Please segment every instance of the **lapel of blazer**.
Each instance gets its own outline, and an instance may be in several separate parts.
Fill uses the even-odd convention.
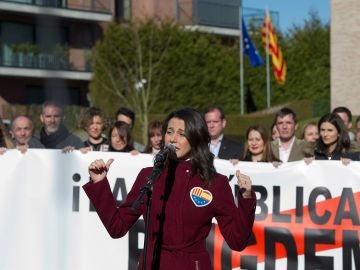
[[[222,152],[225,152],[227,148],[227,142],[225,136],[223,136],[220,146],[220,147],[219,151],[218,156],[220,156],[224,153]]]
[[[301,144],[301,140],[300,140],[295,137],[295,139],[289,156],[289,160],[287,161],[293,161],[300,160],[302,155],[301,153],[302,149]]]
[[[273,153],[277,159],[280,159],[279,146],[279,140],[274,140],[276,141],[271,142],[271,145]]]

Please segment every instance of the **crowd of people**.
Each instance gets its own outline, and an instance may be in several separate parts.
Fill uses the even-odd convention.
[[[313,159],[340,160],[347,165],[351,160],[360,161],[360,116],[356,121],[356,134],[351,133],[352,113],[347,107],[337,107],[332,112],[322,116],[318,122],[310,122],[304,125],[301,138],[298,138],[294,135],[298,125],[296,112],[290,108],[284,107],[276,112],[273,123],[269,132],[263,126],[256,124],[249,126],[245,134],[245,141],[244,146],[237,142],[228,139],[224,134],[224,129],[226,125],[226,120],[223,109],[220,106],[214,105],[206,109],[204,113],[204,117],[207,124],[211,139],[209,146],[210,150],[216,158],[229,159],[234,165],[240,161],[261,162],[270,162],[276,167],[285,162],[297,161],[304,159],[308,165]]]
[[[272,162],[276,167],[285,162],[297,161],[303,159],[309,164],[313,159],[344,160],[359,160],[360,142],[360,116],[355,121],[355,133],[351,131],[352,125],[352,113],[347,107],[336,107],[332,112],[325,115],[317,122],[312,121],[304,125],[300,138],[295,137],[295,132],[297,128],[297,116],[294,110],[285,107],[276,112],[273,124],[269,130],[258,124],[251,125],[245,133],[244,143],[232,139],[225,135],[224,131],[227,123],[223,108],[218,105],[211,105],[204,110],[202,115],[206,123],[211,140],[209,144],[209,149],[215,158],[230,160],[234,165],[241,161],[264,162]],[[4,154],[6,150],[15,148],[24,153],[30,148],[60,149],[66,153],[77,149],[85,154],[90,151],[102,151],[129,152],[134,155],[141,153],[157,154],[161,148],[163,135],[162,134],[163,125],[161,119],[150,122],[148,128],[148,140],[146,146],[133,140],[133,129],[135,121],[135,114],[131,109],[124,107],[119,108],[116,112],[112,122],[100,108],[90,107],[84,110],[81,115],[79,125],[86,133],[86,139],[82,140],[68,129],[64,124],[64,114],[62,106],[52,101],[48,101],[43,104],[40,116],[42,127],[36,136],[32,119],[25,115],[18,115],[11,120],[10,132],[0,120],[0,154]]]
[[[11,120],[10,131],[6,128],[2,121],[0,121],[0,154],[4,154],[9,149],[17,149],[24,154],[29,148],[60,149],[65,153],[78,150],[85,154],[90,151],[100,151],[129,152],[133,154],[137,154],[144,151],[146,147],[133,141],[132,128],[135,120],[135,116],[134,112],[127,108],[120,108],[116,113],[114,121],[111,122],[106,115],[100,108],[92,107],[86,108],[80,116],[79,126],[86,132],[86,139],[84,140],[71,132],[64,124],[64,114],[63,107],[55,102],[48,101],[43,104],[40,119],[42,126],[37,136],[34,129],[34,125],[32,120],[29,116],[23,115],[18,115]],[[160,150],[160,145],[158,141],[154,142],[149,138],[149,144],[146,148],[152,150],[151,152],[156,149]]]
[[[239,189],[234,199],[227,177],[216,172],[214,158],[228,160],[235,165],[241,161],[252,162],[271,162],[275,168],[287,162],[304,160],[307,165],[316,160],[340,160],[345,166],[352,161],[360,161],[359,135],[360,131],[360,119],[356,119],[356,134],[351,132],[352,114],[346,107],[339,107],[321,117],[317,123],[311,122],[304,126],[301,138],[297,138],[295,134],[298,125],[296,112],[285,106],[275,113],[274,122],[270,130],[258,124],[253,124],[247,128],[244,144],[230,138],[224,132],[227,122],[223,108],[218,105],[211,105],[202,112],[187,108],[171,112],[163,121],[159,120],[152,121],[148,127],[148,139],[146,147],[134,141],[132,133],[136,114],[128,108],[120,108],[111,122],[100,108],[93,107],[85,108],[80,117],[80,125],[86,133],[85,141],[72,133],[64,124],[64,112],[61,106],[53,102],[44,102],[40,117],[42,126],[39,132],[39,137],[35,136],[33,123],[30,117],[23,115],[16,116],[11,122],[10,133],[0,120],[0,154],[4,155],[8,149],[16,148],[24,154],[30,148],[60,149],[65,153],[78,150],[84,154],[93,151],[129,152],[133,155],[144,153],[156,155],[164,145],[171,146],[174,156],[168,154],[156,181],[152,181],[156,171],[156,161],[154,167],[142,168],[125,200],[118,208],[107,178],[107,174],[114,160],[95,159],[88,167],[89,182],[82,186],[110,235],[115,238],[123,237],[142,215],[148,229],[145,233],[144,248],[139,260],[139,269],[201,269],[212,269],[209,255],[205,244],[212,225],[212,219],[216,219],[222,235],[231,249],[241,251],[246,247],[250,237],[255,217],[256,196],[249,176],[243,174],[237,169],[235,173]],[[146,190],[147,203],[136,204],[141,190]]]

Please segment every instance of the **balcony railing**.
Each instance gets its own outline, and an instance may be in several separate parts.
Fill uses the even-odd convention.
[[[86,11],[104,13],[111,13],[111,1],[107,0],[105,1],[93,0],[81,1],[81,3],[69,0],[0,0],[0,2],[9,3],[24,4],[37,6],[44,7],[48,7],[66,9],[82,11]]]
[[[22,53],[12,53],[10,58],[4,59],[0,56],[0,66],[4,67],[27,68],[48,70],[69,71],[91,72],[90,66],[86,65],[82,67],[76,66],[76,67],[66,59],[55,56],[57,55],[42,53],[38,55],[28,54],[26,55]]]
[[[239,0],[193,0],[191,1],[185,1],[179,2],[177,9],[177,19],[179,23],[187,25],[192,24],[204,26],[225,28],[230,29],[239,29]],[[263,23],[265,15],[265,9],[259,9],[243,7],[242,12],[246,23],[255,27],[260,28]],[[279,16],[278,12],[269,12],[274,25],[278,29]]]

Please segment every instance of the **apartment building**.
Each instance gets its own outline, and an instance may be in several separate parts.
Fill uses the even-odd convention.
[[[113,20],[114,9],[113,0],[86,0],[82,1],[72,0],[10,0],[6,1],[0,0],[0,95],[9,102],[23,104],[41,103],[46,99],[56,99],[64,103],[77,104],[87,104],[86,95],[91,74],[88,62],[88,55],[95,42],[101,35],[101,24]]]
[[[88,105],[87,95],[89,84],[92,74],[88,59],[89,54],[95,43],[101,36],[103,26],[114,19],[122,23],[132,19],[137,20],[147,18],[172,19],[191,29],[196,29],[226,36],[239,36],[239,0],[233,0],[5,0],[0,0],[0,96],[10,103],[27,104],[39,104],[48,99],[55,99],[66,104]],[[262,22],[264,16],[263,10],[258,16]]]

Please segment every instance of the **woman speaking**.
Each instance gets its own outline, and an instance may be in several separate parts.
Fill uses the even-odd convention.
[[[212,269],[210,257],[206,249],[206,239],[211,229],[214,216],[224,238],[231,249],[239,251],[246,247],[253,226],[256,202],[255,194],[252,190],[250,178],[237,170],[236,174],[239,187],[239,192],[236,205],[227,177],[217,173],[213,164],[214,158],[208,147],[210,139],[205,121],[200,113],[192,109],[182,109],[170,113],[163,123],[163,140],[166,145],[171,145],[175,148],[174,155],[167,155],[162,171],[152,185],[150,194],[145,195],[141,204],[136,209],[132,207],[136,201],[142,188],[153,174],[153,167],[145,168],[140,171],[134,184],[125,201],[121,206],[117,207],[108,182],[106,176],[113,160],[95,160],[89,166],[89,173],[91,181],[83,187],[95,208],[102,222],[111,236],[117,238],[123,237],[142,215],[148,228],[148,232],[145,238],[146,254],[141,255],[138,269],[155,270],[208,270]],[[151,207],[147,207],[151,200]]]

